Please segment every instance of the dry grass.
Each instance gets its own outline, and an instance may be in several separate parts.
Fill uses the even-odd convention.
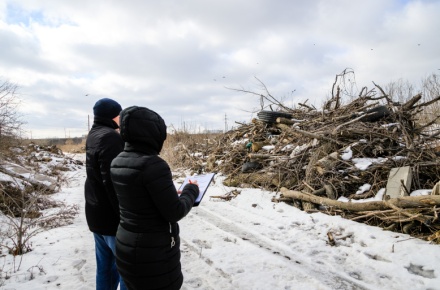
[[[23,140],[22,143],[24,144],[28,144],[33,143],[37,145],[44,146],[49,146],[54,145],[60,149],[64,152],[71,153],[85,153],[85,150],[86,138],[69,138],[67,139],[61,138],[57,139],[41,139]]]
[[[217,134],[193,134],[185,132],[177,132],[173,134],[168,134],[160,155],[165,160],[166,160],[172,169],[189,168],[193,167],[195,162],[199,162],[200,158],[195,158],[193,153],[199,153],[204,154],[204,152],[200,152],[200,148],[204,148],[209,149],[209,146],[213,146],[214,139],[219,135]],[[55,140],[46,139],[32,140],[33,143],[42,146],[55,145],[64,152],[71,153],[85,153],[85,146],[86,140],[84,137],[79,144],[77,139],[53,139]],[[31,142],[29,139],[25,142]],[[181,151],[185,152],[183,155]]]
[[[207,156],[207,152],[209,152],[210,147],[217,146],[215,138],[218,137],[218,134],[210,134],[206,133],[192,134],[185,132],[176,132],[176,133],[168,135],[161,152],[161,156],[170,166],[174,170],[179,169],[200,168],[201,171],[202,166],[200,157],[195,156],[195,154],[203,156]]]
[[[72,153],[85,153],[85,141],[84,144],[70,144],[60,145],[56,146],[59,147],[63,152]]]

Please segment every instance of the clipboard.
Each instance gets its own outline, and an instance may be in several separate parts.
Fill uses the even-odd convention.
[[[215,173],[208,173],[206,174],[197,175],[191,176],[187,176],[182,184],[179,188],[179,191],[183,189],[185,185],[189,183],[189,180],[197,180],[199,188],[199,194],[195,201],[193,206],[197,206],[199,205],[209,186],[215,175]]]

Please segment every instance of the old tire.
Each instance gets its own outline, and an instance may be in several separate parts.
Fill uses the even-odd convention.
[[[269,123],[276,123],[276,119],[279,117],[290,119],[293,117],[292,114],[282,112],[270,111],[261,111],[257,113],[258,118],[263,121]]]
[[[383,106],[378,106],[366,111],[365,114],[370,114],[372,115],[362,117],[360,120],[360,121],[365,122],[375,122],[387,117],[390,116],[391,113],[387,106]]]

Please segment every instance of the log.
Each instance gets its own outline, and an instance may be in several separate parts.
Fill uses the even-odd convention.
[[[276,159],[287,159],[287,157],[285,156],[273,155],[269,154],[253,153],[249,153],[248,156],[251,159],[271,159],[269,158]]]
[[[405,112],[406,112],[414,108],[414,105],[422,98],[422,94],[420,93],[414,96],[408,101],[404,104],[402,106],[402,111]]]
[[[440,206],[440,196],[433,195],[425,196],[409,196],[390,199],[386,201],[378,201],[357,203],[343,202],[313,195],[299,191],[289,190],[284,187],[280,190],[284,197],[287,197],[313,203],[345,210],[354,211],[362,211],[385,210],[390,209],[391,205],[400,208],[410,208],[429,207]]]
[[[285,131],[293,133],[290,126],[289,126],[285,124],[277,123],[275,126],[280,129],[284,131]]]
[[[317,161],[314,165],[315,168],[320,175],[324,175],[327,172],[332,168],[334,168],[337,163],[339,159],[339,153],[337,152],[333,152],[325,156]]]
[[[280,117],[279,116],[276,120],[276,122],[281,124],[292,125],[296,123],[298,123],[294,121],[286,118]]]
[[[265,159],[273,157],[272,155],[268,154],[263,154],[253,153],[249,153],[248,156],[251,159]]]

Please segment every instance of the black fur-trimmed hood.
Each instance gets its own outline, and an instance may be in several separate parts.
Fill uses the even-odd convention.
[[[160,115],[153,111],[145,107],[131,106],[121,111],[120,116],[120,132],[122,139],[126,142],[125,147],[125,151],[137,151],[146,152],[152,154],[159,154],[162,148],[167,135],[167,128],[164,121]]]

